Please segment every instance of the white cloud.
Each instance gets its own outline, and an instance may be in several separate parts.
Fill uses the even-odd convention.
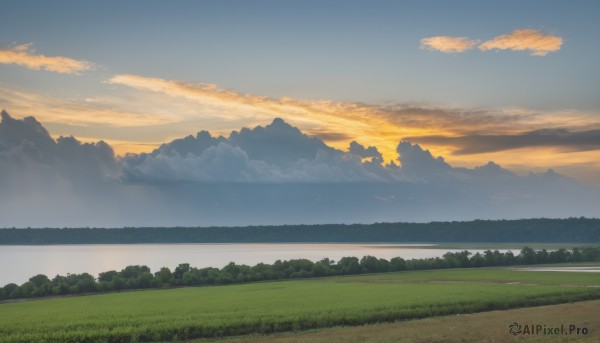
[[[32,48],[32,42],[3,49],[0,49],[0,64],[15,64],[29,69],[38,70],[45,70],[58,73],[69,74],[80,74],[83,72],[94,69],[95,65],[89,61],[72,59],[67,57],[57,56],[47,56],[40,54],[35,54],[35,49]]]

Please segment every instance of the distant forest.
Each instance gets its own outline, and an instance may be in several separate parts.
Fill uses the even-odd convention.
[[[550,243],[593,243],[600,242],[600,219],[580,218],[556,219],[541,219],[502,220],[481,220],[458,222],[404,223],[344,224],[300,225],[232,227],[153,227],[99,228],[61,228],[25,229],[12,228],[0,229],[0,245],[92,244],[172,243],[255,243],[310,242],[337,242],[341,243],[362,242],[408,243],[413,242],[468,242],[527,243],[531,242]]]

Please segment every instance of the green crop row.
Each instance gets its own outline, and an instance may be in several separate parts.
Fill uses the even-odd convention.
[[[79,296],[0,304],[0,342],[118,342],[141,341],[174,341],[186,339],[301,330],[340,325],[357,325],[459,313],[464,313],[566,302],[600,298],[600,275],[595,273],[549,273],[517,271],[498,269],[458,269],[440,271],[392,273],[293,281],[284,281],[222,286],[124,292],[87,296]]]

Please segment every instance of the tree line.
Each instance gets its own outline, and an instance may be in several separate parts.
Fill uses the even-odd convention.
[[[222,268],[194,268],[187,263],[179,264],[174,270],[164,267],[153,273],[148,266],[133,265],[128,266],[120,271],[113,270],[100,273],[97,278],[88,273],[77,274],[57,275],[51,279],[45,275],[40,274],[32,277],[26,282],[20,285],[11,282],[0,289],[0,300],[100,292],[109,292],[125,290],[187,286],[212,285],[221,285],[262,281],[388,272],[457,268],[469,268],[571,262],[600,261],[600,247],[588,247],[548,251],[544,249],[538,251],[525,246],[517,256],[510,251],[503,253],[496,250],[473,254],[468,251],[446,253],[443,257],[406,260],[398,256],[389,260],[366,255],[360,259],[356,257],[343,257],[338,262],[325,258],[315,263],[306,259],[295,259],[287,261],[279,260],[272,264],[260,263],[254,266],[239,265],[232,262]]]
[[[83,244],[177,243],[256,243],[279,242],[458,242],[530,243],[535,242],[579,243],[590,242],[600,242],[600,219],[582,218],[553,219],[485,220],[419,223],[396,223],[296,225],[232,227],[153,227],[99,228],[52,228],[36,229],[10,228],[0,229],[0,244],[5,245]]]

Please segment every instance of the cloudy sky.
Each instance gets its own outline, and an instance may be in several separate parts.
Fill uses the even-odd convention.
[[[0,107],[8,112],[13,124],[4,123],[4,132],[36,127],[47,129],[50,140],[39,139],[32,147],[39,151],[69,142],[58,137],[74,136],[72,154],[93,154],[113,149],[116,156],[106,155],[102,177],[130,187],[159,183],[163,195],[166,182],[214,183],[377,182],[410,183],[433,180],[424,168],[416,176],[407,156],[415,149],[448,166],[455,183],[459,174],[470,178],[478,166],[500,166],[502,171],[521,178],[546,174],[548,168],[582,186],[600,187],[600,67],[599,22],[596,17],[600,7],[596,1],[489,1],[368,1],[211,1],[152,2],[2,1],[0,9]],[[20,140],[0,136],[0,154],[5,153],[4,167],[25,149]],[[290,128],[304,139],[286,143],[254,128]],[[50,148],[56,159],[36,161],[50,165],[67,180],[65,172],[66,150]],[[294,153],[248,143],[253,139],[290,146]],[[186,144],[158,146],[188,136],[203,148],[182,148]],[[384,198],[371,188],[369,196]],[[498,194],[485,191],[485,197],[490,199]],[[102,140],[108,145],[85,145]],[[435,170],[440,164],[423,162]],[[20,119],[35,116],[36,122]]]

